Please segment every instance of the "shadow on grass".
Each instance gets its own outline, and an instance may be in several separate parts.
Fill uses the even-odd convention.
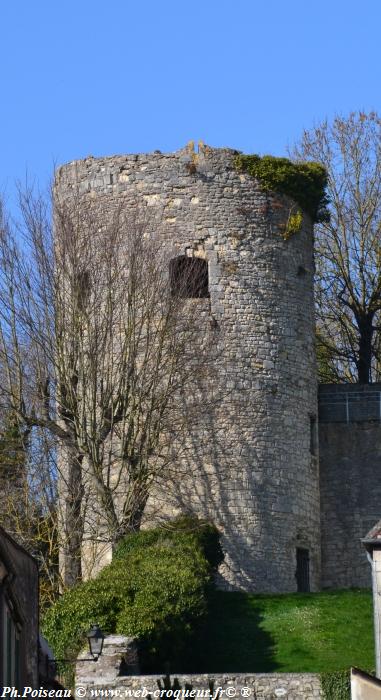
[[[274,659],[274,647],[273,640],[270,634],[261,628],[262,615],[260,601],[255,605],[249,602],[247,594],[214,591],[210,597],[209,614],[192,641],[192,647],[189,651],[188,658],[182,660],[181,667],[175,670],[199,673],[236,672],[269,672],[275,670],[277,666]]]
[[[372,627],[372,597],[370,591],[349,590],[318,593],[259,595],[214,591],[209,595],[209,614],[191,638],[184,634],[184,646],[167,644],[166,650],[162,648],[161,658],[168,662],[168,670],[172,675],[188,673],[291,672],[310,672],[335,671],[352,666],[367,668],[372,666],[374,655]],[[154,658],[153,663],[145,672],[163,672],[167,667]]]

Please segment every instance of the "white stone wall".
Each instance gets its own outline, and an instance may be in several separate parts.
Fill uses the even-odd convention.
[[[187,149],[171,154],[156,153],[88,159],[63,166],[56,173],[56,187],[60,197],[82,196],[97,203],[107,218],[121,201],[132,209],[143,206],[152,211],[155,234],[170,257],[176,254],[198,254],[208,260],[210,299],[193,300],[200,310],[200,329],[213,328],[218,355],[214,389],[223,401],[195,424],[186,438],[186,449],[179,471],[183,476],[157,490],[150,511],[164,515],[190,510],[212,519],[222,531],[225,562],[221,570],[220,584],[237,589],[272,592],[295,591],[296,546],[310,549],[311,589],[320,588],[320,556],[318,458],[310,453],[310,418],[317,415],[313,295],[313,239],[311,222],[305,214],[301,231],[286,241],[282,234],[293,204],[287,197],[263,192],[258,182],[248,175],[235,171],[233,150],[202,147],[197,155]]]

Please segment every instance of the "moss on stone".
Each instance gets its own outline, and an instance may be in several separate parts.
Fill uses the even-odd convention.
[[[303,218],[301,210],[297,209],[296,211],[291,211],[284,230],[283,236],[286,241],[301,230]]]
[[[326,193],[327,175],[325,168],[319,163],[313,162],[295,163],[286,158],[266,155],[262,157],[255,154],[250,155],[238,154],[234,161],[236,169],[242,172],[246,172],[259,180],[264,190],[279,192],[290,197],[299,205],[301,209],[309,215],[314,223],[328,220],[329,214],[327,207],[328,203],[328,198]]]

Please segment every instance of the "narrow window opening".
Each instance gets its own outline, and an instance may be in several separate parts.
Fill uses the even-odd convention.
[[[171,295],[175,297],[186,298],[205,298],[209,297],[208,280],[208,263],[203,259],[194,257],[178,256],[170,261],[169,268]]]
[[[304,548],[296,548],[296,572],[297,592],[310,592],[310,569],[309,550]]]
[[[312,456],[316,456],[317,454],[318,445],[317,434],[317,425],[316,416],[310,416],[310,452]]]

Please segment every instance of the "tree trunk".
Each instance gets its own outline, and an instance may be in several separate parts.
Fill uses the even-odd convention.
[[[358,382],[362,384],[369,384],[371,380],[372,344],[373,332],[374,332],[373,325],[373,315],[367,315],[366,317],[358,321],[359,335],[359,350],[357,363]]]
[[[138,495],[132,499],[133,506],[128,511],[124,513],[122,522],[117,534],[117,538],[116,543],[121,540],[124,536],[138,532],[140,529],[145,508],[149,497],[148,488],[138,483],[137,489]]]
[[[71,588],[82,579],[81,560],[81,549],[83,534],[82,499],[83,495],[82,472],[82,457],[75,453],[72,448],[67,448],[64,453],[64,457],[67,461],[63,468],[66,473],[66,478],[64,487],[65,491],[65,506],[64,521],[65,539],[63,549],[63,579],[65,587]]]

